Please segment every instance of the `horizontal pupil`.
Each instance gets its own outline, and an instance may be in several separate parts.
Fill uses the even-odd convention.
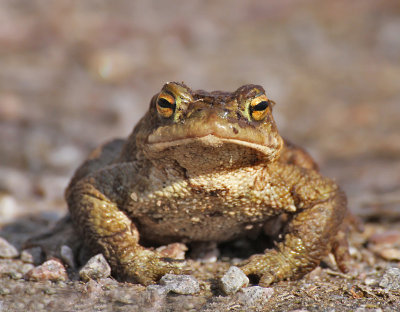
[[[269,103],[267,101],[263,101],[254,106],[252,108],[253,111],[262,111],[266,109],[268,107]]]
[[[173,109],[175,106],[175,104],[172,104],[167,100],[163,98],[160,98],[158,101],[158,103],[159,107],[164,108],[169,108]]]

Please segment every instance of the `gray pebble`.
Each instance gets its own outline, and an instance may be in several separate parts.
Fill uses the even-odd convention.
[[[14,258],[18,256],[19,254],[18,250],[6,240],[4,238],[0,237],[0,258]]]
[[[266,288],[259,286],[254,286],[252,287],[247,287],[242,289],[238,294],[238,299],[246,306],[256,306],[257,304],[264,303],[268,300],[270,299],[274,292],[274,288]]]
[[[366,277],[364,280],[364,284],[368,286],[377,286],[379,282],[376,278],[370,277]]]
[[[93,257],[83,266],[79,272],[79,275],[82,280],[87,282],[91,279],[96,280],[109,277],[111,273],[111,268],[102,254],[97,254],[97,255]]]
[[[167,294],[170,290],[168,287],[160,285],[150,285],[146,287],[146,291],[158,294],[159,295],[163,295]]]
[[[242,270],[235,266],[231,266],[221,279],[220,282],[221,288],[224,293],[228,295],[236,293],[236,292],[242,288],[247,286],[249,284],[249,280]]]
[[[69,246],[65,245],[62,245],[61,248],[60,252],[61,258],[64,262],[64,263],[68,265],[69,267],[74,269],[75,267],[74,255],[72,250]]]
[[[12,277],[12,279],[17,280],[22,279],[24,275],[20,272],[13,271],[15,272],[11,272],[9,275],[11,279]]]
[[[168,290],[178,294],[194,294],[200,291],[200,287],[199,283],[196,278],[190,275],[183,275],[165,274],[160,280],[160,285],[161,285],[165,286]]]
[[[398,268],[388,268],[384,273],[384,274],[379,284],[379,286],[388,290],[399,290],[400,288],[400,269]]]

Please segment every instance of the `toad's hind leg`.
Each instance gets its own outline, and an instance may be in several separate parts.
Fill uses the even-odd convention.
[[[294,279],[299,278],[310,271],[318,265],[322,257],[326,255],[330,250],[332,241],[339,228],[346,210],[346,200],[342,191],[336,189],[327,194],[319,194],[320,198],[311,202],[309,208],[295,214],[285,230],[286,234],[283,242],[278,243],[276,249],[267,252],[261,255],[255,255],[251,257],[245,262],[241,268],[246,275],[253,274],[260,277],[260,285],[268,285],[274,282],[286,279]]]
[[[134,175],[133,165],[128,164],[108,167],[79,181],[68,189],[66,196],[72,219],[78,231],[83,237],[85,242],[93,251],[102,253],[111,265],[113,274],[124,280],[132,280],[146,285],[155,281],[167,273],[179,273],[182,263],[169,259],[165,259],[158,253],[142,247],[139,243],[139,233],[135,225],[121,208],[126,201],[127,191],[123,188],[130,185],[128,179]]]

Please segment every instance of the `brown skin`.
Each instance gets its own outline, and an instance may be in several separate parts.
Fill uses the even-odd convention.
[[[149,110],[137,125],[127,140],[115,140],[95,150],[88,159],[77,171],[65,194],[71,215],[77,229],[87,243],[94,251],[103,253],[111,265],[114,274],[122,279],[135,281],[146,285],[154,282],[167,273],[180,273],[185,263],[165,258],[154,250],[143,247],[142,243],[158,245],[176,242],[223,242],[261,230],[271,219],[283,214],[288,216],[281,241],[276,243],[276,248],[251,257],[240,266],[244,273],[260,276],[260,285],[268,285],[279,280],[299,278],[317,266],[323,256],[333,250],[339,266],[344,271],[347,257],[347,240],[340,228],[346,211],[346,196],[333,181],[320,175],[314,162],[304,150],[281,139],[272,116],[273,101],[268,100],[262,86],[246,85],[232,93],[195,91],[179,83],[166,83],[160,93],[153,97]]]

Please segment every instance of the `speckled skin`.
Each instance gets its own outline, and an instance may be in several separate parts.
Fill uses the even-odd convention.
[[[184,267],[184,262],[164,258],[157,252],[141,245],[213,241],[222,242],[262,230],[270,219],[286,213],[288,221],[282,233],[282,240],[276,243],[276,248],[251,257],[240,266],[243,272],[260,276],[260,285],[268,285],[279,280],[299,278],[318,265],[322,257],[332,250],[341,269],[344,270],[347,256],[347,240],[340,228],[346,211],[346,197],[333,181],[320,175],[314,162],[304,150],[283,140],[279,134],[272,116],[273,102],[267,99],[262,86],[246,85],[232,93],[195,91],[179,83],[166,83],[160,93],[153,97],[148,111],[135,127],[128,140],[115,140],[95,150],[75,174],[66,192],[66,197],[73,222],[85,241],[92,249],[103,253],[111,265],[114,274],[122,279],[135,281],[146,285],[154,282],[168,272],[179,273]],[[165,98],[173,102],[171,107],[165,105]]]

